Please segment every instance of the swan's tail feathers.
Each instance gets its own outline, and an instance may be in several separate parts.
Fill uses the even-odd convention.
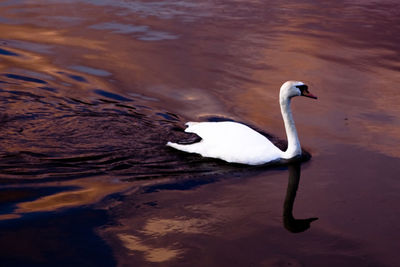
[[[189,144],[186,145],[169,142],[168,141],[167,146],[168,146],[181,151],[192,153],[199,153],[198,149],[199,147],[199,143]]]

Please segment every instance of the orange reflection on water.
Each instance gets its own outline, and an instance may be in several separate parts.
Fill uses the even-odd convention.
[[[161,236],[165,235],[169,233],[179,232],[184,233],[199,233],[203,232],[202,230],[209,222],[208,220],[204,220],[192,218],[185,218],[163,219],[159,219],[153,218],[148,220],[142,232],[148,235],[152,235]]]
[[[4,220],[17,219],[21,217],[21,215],[17,214],[4,214],[0,215],[0,221]]]
[[[74,190],[56,193],[48,196],[41,197],[32,201],[23,202],[18,204],[16,210],[14,211],[15,215],[34,212],[46,212],[53,211],[64,208],[80,207],[96,203],[105,197],[111,194],[122,191],[127,188],[127,183],[121,182],[108,182],[105,178],[104,180],[98,179],[93,180],[88,178],[86,179],[76,180],[62,183],[62,186],[78,186],[78,189]],[[61,186],[58,182],[57,186]]]
[[[125,247],[126,248],[131,251],[136,251],[145,253],[145,258],[148,262],[152,262],[157,263],[168,261],[175,258],[179,256],[181,252],[179,249],[163,248],[154,247],[149,245],[145,245],[143,241],[139,238],[135,236],[126,234],[119,234],[118,237],[122,242]]]
[[[96,50],[104,50],[104,42],[81,37],[65,36],[66,32],[61,30],[49,29],[41,27],[25,25],[20,25],[0,24],[0,30],[2,34],[2,38],[13,40],[22,40],[36,42],[40,39],[40,43],[45,44],[55,44],[65,46],[74,46]]]

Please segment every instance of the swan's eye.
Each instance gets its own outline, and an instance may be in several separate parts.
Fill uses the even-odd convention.
[[[308,86],[304,84],[303,85],[299,85],[295,86],[299,89],[300,89],[301,93],[306,92],[308,92]]]
[[[308,91],[308,86],[304,84],[300,85],[296,85],[296,87],[300,89],[300,91],[304,92],[302,91]]]

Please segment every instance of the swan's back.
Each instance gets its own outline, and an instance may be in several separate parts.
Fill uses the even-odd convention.
[[[187,123],[188,127],[185,131],[199,135],[202,139],[200,142],[188,145],[183,145],[172,143],[168,143],[168,145],[177,149],[187,152],[200,154],[205,157],[219,158],[228,162],[242,163],[244,164],[257,165],[281,159],[281,151],[276,147],[264,136],[245,125],[234,122],[226,121],[224,122],[199,122],[201,123],[191,122]]]

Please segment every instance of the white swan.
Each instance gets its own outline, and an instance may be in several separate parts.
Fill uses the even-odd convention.
[[[237,163],[253,165],[259,165],[283,159],[290,159],[301,155],[301,149],[290,107],[291,98],[297,96],[304,96],[316,99],[317,97],[313,95],[308,91],[308,87],[304,83],[297,81],[287,81],[281,86],[279,98],[281,111],[288,141],[288,146],[286,151],[282,151],[277,147],[263,135],[243,124],[229,121],[217,122],[188,122],[185,132],[194,133],[203,139],[199,142],[185,145],[176,143],[168,142],[166,145],[185,152],[193,153],[197,153],[205,157],[216,158],[232,163]]]

